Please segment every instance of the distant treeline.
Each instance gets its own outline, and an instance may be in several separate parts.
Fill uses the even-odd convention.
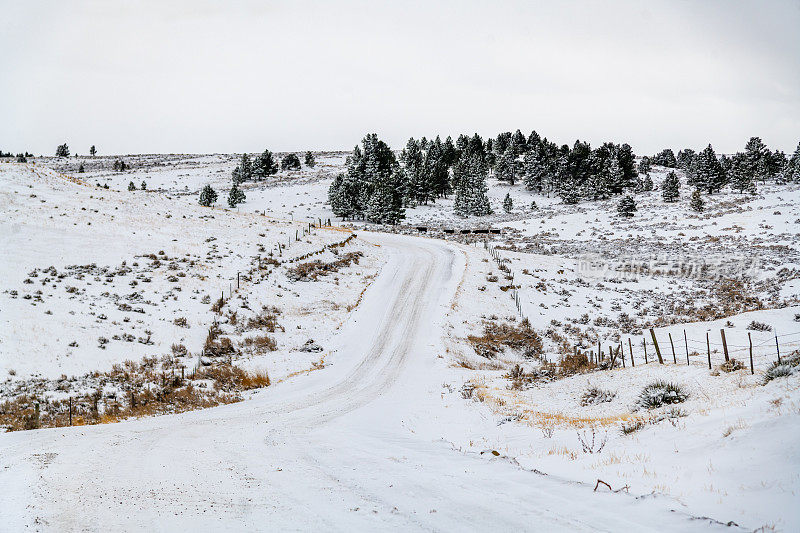
[[[708,193],[716,192],[728,185],[739,191],[754,191],[758,181],[800,181],[800,146],[790,158],[780,151],[770,151],[757,136],[746,142],[744,151],[731,156],[717,157],[711,145],[698,153],[688,148],[679,151],[677,158],[671,149],[637,159],[629,144],[607,142],[593,149],[589,143],[578,140],[571,147],[550,142],[535,131],[526,136],[518,130],[514,133],[506,132],[485,140],[477,134],[459,136],[455,142],[448,136],[443,142],[438,135],[434,140],[410,138],[398,159],[390,148],[374,134],[367,135],[348,158],[346,171],[336,177],[329,190],[329,202],[335,215],[344,219],[357,219],[380,223],[395,223],[404,217],[404,208],[428,203],[455,193],[454,211],[462,216],[491,214],[487,194],[486,178],[490,175],[511,185],[520,182],[529,190],[548,195],[556,195],[569,205],[584,200],[601,200],[627,192],[639,192],[654,189],[649,174],[651,165],[684,169],[689,185]]]

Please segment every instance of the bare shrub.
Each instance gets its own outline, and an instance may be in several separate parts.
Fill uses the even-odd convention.
[[[719,365],[718,369],[722,372],[728,373],[740,370],[745,369],[745,365],[741,362],[733,358],[732,358]]]
[[[544,350],[540,335],[536,333],[527,321],[523,321],[519,326],[513,324],[489,322],[485,323],[483,335],[479,336],[470,335],[467,339],[473,346],[477,354],[490,359],[494,358],[506,347],[519,350],[523,350],[526,357],[531,358],[540,356]]]
[[[276,307],[263,307],[260,313],[249,318],[244,325],[244,330],[255,330],[253,329],[264,330],[272,334],[279,329],[283,332],[283,328],[278,324],[277,319],[280,312]]]
[[[596,405],[602,403],[611,402],[615,397],[617,393],[595,387],[591,387],[585,391],[581,398],[580,404],[583,406]]]
[[[246,338],[240,343],[240,347],[247,349],[254,353],[264,353],[277,350],[277,343],[275,339],[265,334],[265,335],[250,337]]]
[[[689,396],[679,385],[673,383],[661,381],[657,381],[648,385],[640,392],[637,405],[649,409],[657,408],[669,404],[683,403]]]
[[[352,263],[359,264],[359,259],[364,256],[362,252],[358,251],[356,252],[348,252],[335,261],[331,262],[325,262],[318,260],[298,264],[288,269],[287,270],[287,278],[293,281],[315,281],[321,276],[326,276],[332,272],[336,272],[341,268],[350,266]]]
[[[596,365],[588,359],[588,357],[585,353],[575,352],[569,352],[562,355],[558,363],[559,373],[563,376],[567,376],[585,372],[595,369]]]
[[[762,322],[755,321],[751,321],[751,322],[746,329],[756,331],[765,332],[772,331],[772,327],[769,325]]]
[[[645,423],[641,420],[637,419],[627,423],[623,423],[621,426],[621,430],[622,434],[626,435],[631,434],[645,427]]]
[[[604,447],[607,441],[607,433],[603,436],[602,440],[596,440],[597,435],[594,426],[591,429],[591,441],[588,437],[585,431],[583,433],[577,432],[579,443],[581,444],[583,452],[591,454],[600,453]]]
[[[171,349],[174,356],[180,357],[184,357],[188,355],[188,350],[185,345],[181,344],[172,344]]]

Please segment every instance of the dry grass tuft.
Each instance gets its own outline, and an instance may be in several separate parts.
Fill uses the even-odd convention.
[[[523,351],[525,358],[539,358],[543,352],[542,338],[534,330],[526,320],[518,326],[514,324],[504,323],[499,324],[489,320],[484,326],[484,331],[482,336],[469,335],[467,339],[472,345],[477,354],[491,360],[507,347]]]

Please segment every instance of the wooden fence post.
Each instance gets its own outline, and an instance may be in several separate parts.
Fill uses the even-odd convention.
[[[675,350],[673,340],[671,336],[671,332],[668,333],[668,334],[670,342],[673,355],[673,361],[675,364],[677,363]]]
[[[634,354],[633,355],[632,345],[630,337],[629,338],[628,340],[629,344],[629,349],[632,367],[635,367]]]
[[[72,426],[72,415],[73,411],[72,406],[72,396],[69,396],[69,426]]]
[[[753,352],[753,348],[751,334],[752,333],[748,332],[749,348],[750,363],[751,369],[751,375],[754,374]]]
[[[620,341],[619,350],[623,368],[627,367],[626,366],[624,354],[623,345],[622,341]]]
[[[661,355],[660,350],[653,328],[650,328],[650,331],[651,335],[655,348],[659,363],[663,365],[663,359]]]
[[[775,335],[776,348],[778,360],[779,365],[781,363],[781,359],[780,355],[778,339],[777,333],[777,331]]]
[[[688,342],[685,328],[683,331],[684,333],[685,345],[687,361],[687,367],[690,363],[689,358],[688,346]]]
[[[598,362],[602,360],[603,356],[603,353],[601,349],[601,343],[599,339],[598,340]]]
[[[643,342],[644,354],[645,364],[648,364],[648,360],[646,346],[646,340],[647,339],[643,338]]]
[[[729,360],[728,350],[726,340],[724,329],[723,327],[720,331],[722,340],[724,353],[725,361],[728,362]]]
[[[712,367],[711,360],[710,343],[709,338],[709,334],[708,330],[706,334],[707,340],[707,345],[708,359],[708,363],[709,371]]]

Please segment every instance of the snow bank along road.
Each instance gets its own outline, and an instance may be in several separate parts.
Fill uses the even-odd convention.
[[[480,424],[489,424],[465,404],[464,409],[445,409],[440,399],[442,376],[449,371],[440,353],[441,324],[464,268],[464,253],[446,243],[402,236],[360,234],[387,251],[389,260],[335,340],[327,368],[268,387],[247,401],[212,409],[106,425],[0,434],[0,530],[108,531],[125,530],[205,531],[234,530],[370,530],[377,529],[448,530],[567,530],[652,531],[722,528],[717,523],[688,516],[669,498],[594,493],[590,487],[523,470],[506,458],[457,452],[443,438],[443,430],[460,423],[465,431],[480,431]]]

